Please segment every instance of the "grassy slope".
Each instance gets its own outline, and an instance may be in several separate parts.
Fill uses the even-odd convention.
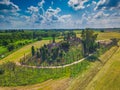
[[[51,79],[39,84],[29,85],[25,86],[11,87],[0,87],[0,90],[64,90],[68,87],[70,80],[69,78],[62,78],[55,80]]]
[[[120,35],[115,33],[113,33],[115,34],[111,36],[111,34],[109,32],[104,34],[99,35],[99,38],[97,39],[108,39],[114,36],[120,38]],[[118,64],[117,61],[115,65]],[[81,76],[84,77],[84,74]],[[54,89],[50,89],[48,90],[52,90]],[[48,82],[51,83],[51,82],[52,81]],[[8,90],[7,88],[6,90]],[[109,34],[109,35],[108,36],[108,34]],[[106,35],[107,35],[107,36],[106,37]],[[103,38],[103,36],[104,36],[104,37]],[[23,55],[22,54],[22,56],[23,56]],[[109,76],[109,75],[108,74],[108,76]],[[108,83],[108,82],[107,81],[107,83]],[[106,84],[105,83],[105,85],[106,85]],[[41,89],[40,88],[40,90],[41,90]],[[46,89],[45,88],[45,90],[46,90]]]
[[[103,66],[103,63],[107,61],[106,57],[107,57],[111,56],[114,51],[115,50],[119,48],[117,47],[112,47],[111,49],[104,54],[100,56],[102,57],[98,58],[102,61],[100,62],[101,61],[91,62],[91,64],[89,68],[88,68],[86,72],[81,75],[80,73],[75,79],[73,79],[71,84],[70,87],[69,86],[67,90],[85,90],[85,88],[95,76],[98,72]]]
[[[89,69],[84,72],[80,72],[79,77],[78,77],[74,80],[73,80],[71,84],[71,80],[69,78],[65,78],[54,80],[49,80],[44,82],[40,84],[30,85],[26,86],[22,87],[24,86],[16,87],[11,88],[13,87],[8,88],[10,87],[6,88],[8,87],[4,88],[0,88],[0,89],[5,90],[11,90],[12,89],[21,90],[25,89],[26,90],[32,89],[39,90],[67,90],[65,89],[69,86],[73,88],[69,88],[68,90],[70,89],[71,90],[82,90],[77,87],[79,87],[79,83],[83,80],[86,80],[83,78],[86,78],[86,74],[88,76],[91,74],[92,75],[90,71],[91,71],[91,69],[97,69],[94,67],[97,67],[97,64],[101,62],[97,62],[95,63],[91,63],[92,67],[90,66],[87,68],[91,68]],[[108,53],[109,55],[108,51],[107,53],[104,53],[106,54],[101,57],[103,57],[107,55]],[[75,70],[76,72],[76,69]]]
[[[0,60],[6,57],[19,49],[23,47],[24,46],[20,46],[14,49],[13,51],[9,52],[7,48],[7,45],[6,47],[4,46],[0,46],[0,55],[1,55],[5,56],[3,57],[0,56]],[[22,43],[28,45],[28,44],[33,42],[33,40],[29,40],[28,39],[24,40],[20,40],[13,43],[15,46],[18,46],[19,43]]]
[[[87,90],[120,90],[120,47],[118,50],[114,55],[105,65],[100,71],[93,79],[89,84],[86,89]]]
[[[25,53],[26,55],[29,54],[31,51],[31,46],[35,46],[37,48],[41,47],[43,45],[48,43],[50,41],[48,40],[41,40],[43,41],[38,41],[36,42],[23,47],[24,48],[22,48],[11,54],[5,58],[1,60],[0,59],[0,64],[4,62],[11,61],[16,61],[20,60],[20,57],[21,59],[24,55]]]

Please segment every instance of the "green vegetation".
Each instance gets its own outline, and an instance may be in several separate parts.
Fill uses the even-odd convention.
[[[64,35],[64,40],[57,43],[56,44],[55,37],[57,35],[53,34],[52,37],[52,43],[47,44],[40,48],[35,52],[34,48],[32,46],[31,54],[32,52],[32,57],[30,58],[31,57],[26,58],[26,61],[24,57],[23,60],[21,58],[21,64],[34,65],[40,66],[40,65],[44,66],[53,65],[53,66],[58,65],[62,65],[66,64],[71,63],[80,59],[83,57],[82,52],[81,46],[81,42],[80,38],[76,38],[76,34],[73,32],[69,32],[65,34]]]
[[[105,54],[103,49],[101,49],[101,51],[102,55],[100,57],[96,57],[97,53],[96,53],[91,57],[90,57],[86,60],[90,61],[91,65],[87,70],[86,72],[81,75],[82,74],[77,75],[77,76],[74,80],[73,78],[72,84],[71,82],[69,89],[67,90],[97,90],[97,88],[94,89],[96,82],[92,83],[93,85],[92,87],[90,83],[94,78],[96,75],[97,77],[97,75],[101,70],[103,66],[104,68],[104,64],[105,66],[109,61],[110,58],[114,56],[116,51],[117,51],[119,47],[115,46],[113,46],[108,50],[106,50]],[[102,80],[98,77],[100,81],[99,80],[99,84],[101,81]],[[85,89],[88,85],[89,84],[90,84],[88,88],[86,89]],[[104,75],[104,73],[101,73],[101,75]],[[103,71],[106,72],[105,68]],[[109,75],[105,76],[107,75],[104,76],[109,77]],[[109,79],[112,80],[112,78]],[[106,88],[105,90],[107,90]]]
[[[120,37],[118,32],[113,32],[114,35],[110,32],[102,31],[98,31],[96,32],[89,30],[77,31],[76,30],[74,34],[74,31],[67,31],[61,30],[63,31],[45,30],[41,30],[36,31],[32,30],[24,31],[26,30],[11,31],[7,30],[9,31],[4,31],[0,32],[0,57],[8,55],[8,53],[11,54],[7,57],[3,58],[0,62],[0,73],[0,86],[15,86],[28,85],[43,82],[50,79],[56,79],[65,77],[70,78],[74,78],[81,74],[81,76],[91,67],[92,67],[93,63],[97,65],[96,66],[93,71],[95,71],[94,73],[90,72],[89,76],[84,79],[94,77],[90,75],[96,74],[95,73],[99,70],[95,68],[97,68],[103,66],[100,64],[96,64],[96,62],[98,62],[104,64],[107,62],[108,58],[105,57],[110,55],[105,55],[104,58],[98,58],[112,47],[114,46],[118,46],[118,42]],[[89,55],[92,53],[94,54],[85,60],[81,62],[74,65],[63,68],[46,69],[40,68],[28,68],[23,66],[19,66],[14,63],[13,62],[23,61],[22,62],[22,64],[28,65],[41,66],[57,66],[57,65],[61,66],[67,64],[72,63],[78,60],[79,60],[85,56]],[[108,41],[95,41],[98,39],[111,39]],[[78,38],[78,35],[75,34],[77,33],[82,38]],[[112,36],[109,36],[111,35],[106,36],[109,32]],[[35,41],[38,41],[34,43],[31,43]],[[114,37],[116,34],[118,36]],[[106,79],[105,83],[108,80]],[[12,61],[12,62],[8,62],[8,61]],[[110,74],[112,73],[107,72]],[[82,82],[85,84],[87,83]],[[107,53],[110,54],[112,53]]]
[[[43,31],[37,30],[39,31],[30,30],[26,31],[28,30],[24,31],[26,30],[6,30],[4,31],[0,31],[0,50],[1,48],[0,53],[0,59],[1,59],[12,53],[22,47],[36,41],[42,40],[42,38],[46,39],[50,37],[52,37],[53,34],[55,34],[57,38],[59,36],[59,32],[55,31],[57,32],[53,31]],[[4,50],[3,48],[4,46]]]
[[[3,70],[4,68],[4,73],[0,74],[0,86],[12,86],[25,85],[39,83],[45,81],[49,79],[56,79],[62,77],[75,77],[78,73],[82,73],[83,72],[88,68],[90,64],[89,61],[84,61],[80,63],[72,66],[70,67],[63,68],[59,69],[55,68],[57,69],[37,69],[29,68],[14,66],[14,63],[7,63],[0,66]]]
[[[49,40],[41,40],[43,41],[38,41],[30,44],[23,47],[18,50],[16,50],[16,51],[11,53],[10,51],[10,55],[9,55],[6,57],[0,60],[0,64],[4,63],[2,62],[12,61],[13,62],[20,61],[21,58],[25,55],[25,56],[29,54],[31,55],[31,47],[34,46],[35,48],[35,49],[40,47],[44,44],[50,43],[49,42]],[[57,41],[59,41],[58,39]]]
[[[0,48],[0,55],[3,55],[1,54],[7,52],[7,48],[2,46]]]
[[[97,42],[96,44],[97,35],[99,34],[94,34],[94,31],[90,30],[83,30],[81,35],[82,39],[83,52],[84,56],[89,55],[91,53],[95,52],[98,47]]]
[[[3,86],[16,86],[25,85],[39,83],[45,81],[49,79],[57,79],[63,77],[69,77],[73,78],[79,75],[83,75],[81,74],[86,71],[88,68],[89,66],[90,68],[93,63],[93,60],[91,63],[91,58],[89,58],[85,60],[80,63],[79,63],[75,65],[71,65],[73,66],[57,69],[59,68],[51,69],[41,69],[29,68],[18,66],[17,66],[13,63],[10,62],[2,65],[0,67],[1,72],[4,72],[0,74],[0,85]],[[102,53],[108,50],[104,48],[102,48],[102,49],[93,55],[94,56],[95,56],[101,53],[102,54],[104,54]],[[92,60],[95,59],[95,60],[98,58],[92,58]]]
[[[35,55],[35,49],[33,45],[31,48],[32,57],[33,56]]]

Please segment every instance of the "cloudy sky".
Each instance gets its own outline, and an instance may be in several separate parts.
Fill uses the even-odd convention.
[[[65,28],[69,29],[74,28],[107,28],[120,27],[120,0],[0,0],[0,29],[43,29],[50,29],[55,28],[53,29],[61,28]]]

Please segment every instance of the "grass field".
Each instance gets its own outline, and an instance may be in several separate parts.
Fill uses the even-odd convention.
[[[42,83],[31,85],[24,86],[10,87],[0,87],[0,90],[67,90],[65,89],[69,86],[69,82],[72,80],[69,78],[63,77],[65,78],[61,78],[56,80],[51,79],[46,81]]]
[[[80,63],[64,68],[56,69],[58,68],[54,69],[38,69],[30,68],[20,67],[16,67],[14,71],[8,69],[11,68],[9,66],[1,66],[1,68],[3,67],[5,71],[5,73],[0,75],[0,81],[1,79],[0,84],[2,86],[15,86],[26,85],[38,83],[43,82],[50,79],[58,79],[64,77],[73,78],[78,76],[78,74],[81,76],[89,69],[94,62],[89,61],[89,59],[87,60],[85,60]],[[6,68],[8,67],[9,67],[10,68]]]
[[[87,90],[120,90],[120,47],[118,50],[114,55],[105,65],[100,71],[93,79],[89,84],[86,89]]]
[[[1,63],[11,61],[15,62],[20,60],[24,55],[24,54],[27,55],[31,53],[31,47],[34,46],[36,50],[38,48],[39,48],[45,44],[47,44],[51,41],[47,40],[41,40],[43,41],[38,41],[25,46],[20,49],[16,51],[4,58],[0,60],[0,64],[3,64]],[[57,39],[56,42],[58,42],[62,39]]]
[[[24,43],[29,43],[33,42],[32,38],[31,40],[25,39],[27,40],[20,40],[15,42],[15,44]]]
[[[4,58],[0,60],[0,64],[4,62],[11,61],[19,61],[21,57],[22,58],[24,55],[25,53],[26,55],[30,53],[31,51],[31,47],[34,46],[36,47],[34,48],[38,48],[45,44],[49,43],[49,40],[41,40],[43,41],[38,41],[36,42],[23,47],[23,48],[20,49],[16,51]]]
[[[91,62],[91,67],[88,68],[86,72],[81,75],[79,75],[74,79],[73,80],[71,83],[71,84],[68,88],[67,90],[85,90],[86,87],[96,75],[99,71],[99,69],[100,71],[103,66],[105,62],[106,63],[108,59],[107,58],[113,54],[115,49],[115,51],[119,48],[117,47],[112,47],[110,50],[105,53],[106,54],[101,55],[99,59],[101,60],[99,61]],[[90,89],[91,85],[86,89],[89,90],[90,90],[89,87]],[[104,89],[99,89],[99,90],[103,90]],[[92,87],[91,90],[92,90],[93,90]],[[96,90],[98,89],[94,89],[95,90]],[[110,89],[105,89],[108,90]],[[106,77],[108,77],[107,75]],[[100,78],[99,80],[101,80]],[[96,83],[95,81],[94,83]],[[113,88],[112,90],[114,90]]]
[[[120,59],[120,47],[119,49],[112,58],[102,67],[99,61],[95,62],[92,62],[84,61],[82,64],[80,63],[64,69],[63,70],[57,69],[51,70],[53,69],[41,69],[39,70],[35,69],[19,68],[14,72],[8,72],[4,74],[6,75],[0,75],[0,80],[2,80],[1,85],[2,86],[8,86],[12,85],[13,86],[22,85],[33,84],[42,82],[44,83],[33,85],[32,85],[24,87],[8,88],[0,88],[1,90],[3,89],[7,90],[14,89],[21,90],[20,88],[27,90],[33,88],[36,90],[65,90],[68,86],[70,77],[77,77],[75,80],[74,78],[68,89],[69,90],[82,90],[81,87],[86,87],[86,90],[118,90],[120,89],[119,85],[120,81]],[[30,54],[31,50],[31,46],[35,45],[35,48],[38,48],[45,44],[49,43],[50,38],[47,38],[47,39],[30,44],[18,50],[5,58],[1,60],[0,59],[0,64],[3,64],[1,63],[9,61],[13,61],[15,62],[20,60],[24,55],[25,54]],[[104,40],[112,38],[120,38],[120,33],[114,32],[106,32],[102,33],[100,32],[96,32],[99,33],[98,38],[98,40]],[[112,50],[109,52],[107,52],[107,54],[102,55],[101,58],[104,62],[105,57],[106,59],[107,55],[109,55]],[[101,68],[101,66],[102,68],[97,75],[93,75],[97,72],[95,71]],[[64,87],[63,84],[67,85],[64,89]],[[80,34],[77,34],[78,37],[80,37]],[[88,86],[87,87],[83,85],[87,85],[88,83]],[[65,77],[64,79],[60,79],[63,77]],[[47,83],[46,79],[47,80],[49,81]],[[16,76],[18,77],[20,78],[16,78]],[[92,77],[94,77],[93,80]],[[22,79],[25,78],[24,80]],[[59,41],[58,39],[57,41]],[[24,71],[24,75],[23,73]],[[79,73],[79,77],[78,75]],[[50,82],[49,80],[50,78]],[[41,86],[42,84],[42,88]],[[63,88],[61,88],[62,86]],[[83,90],[85,90],[84,88]]]
[[[51,69],[35,69],[33,68],[19,67],[17,65],[14,71],[10,70],[10,66],[1,66],[1,68],[3,67],[5,71],[3,74],[0,74],[0,86],[16,86],[29,85],[43,82],[50,79],[57,79],[65,77],[71,78],[76,77],[78,73],[82,73],[81,74],[88,68],[90,64],[89,61],[85,60],[87,61],[84,61],[75,65],[69,66],[70,67],[61,68],[57,69],[59,68]]]
[[[6,47],[0,46],[0,55],[6,52],[7,52],[7,48]]]
[[[120,40],[120,33],[118,32],[97,32],[99,31],[95,32],[99,35],[98,36],[97,40],[105,40],[113,38],[119,38]],[[78,37],[82,37],[80,36],[82,35],[77,32],[78,33],[77,36]]]
[[[104,33],[100,32],[96,32],[98,33],[98,38],[96,39],[101,40],[114,38],[119,38],[120,40],[120,33],[118,32],[102,32]]]

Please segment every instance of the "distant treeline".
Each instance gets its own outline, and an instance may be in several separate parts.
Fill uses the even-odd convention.
[[[29,43],[34,42],[32,41],[42,40],[42,38],[52,37],[53,34],[55,34],[57,38],[60,34],[60,32],[59,31],[55,32],[57,31],[50,31],[36,30],[1,30],[0,33],[0,47],[5,47],[9,50],[7,51],[12,51],[13,50]]]
[[[59,36],[60,33],[59,32],[47,31],[31,31],[17,30],[7,30],[5,31],[0,31],[0,46],[1,44],[5,45],[2,43],[6,42],[11,43],[18,40],[29,39],[42,39],[42,37],[50,37],[53,35],[51,34],[56,34],[56,36]]]

